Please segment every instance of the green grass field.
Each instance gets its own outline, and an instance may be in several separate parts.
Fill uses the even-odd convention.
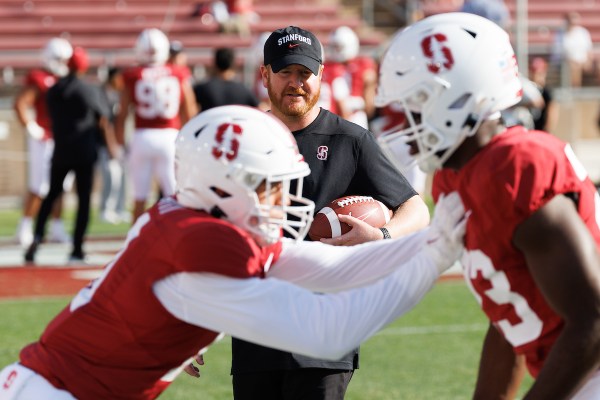
[[[462,281],[443,281],[438,284],[415,309],[368,341],[361,348],[361,367],[355,374],[346,397],[348,400],[401,399],[427,400],[432,399],[469,399],[474,384],[482,338],[486,327],[486,320]],[[17,359],[19,349],[27,343],[36,339],[47,322],[68,302],[69,298],[0,301],[2,320],[0,331],[0,365],[5,365]],[[196,380],[182,373],[161,398],[168,399],[186,399],[223,400],[232,398],[229,370],[230,366],[230,352],[229,337],[212,346],[205,356],[206,365],[201,370],[202,377]],[[528,378],[523,385],[523,392],[532,382]]]
[[[88,236],[101,235],[125,235],[129,226],[129,223],[122,223],[114,225],[100,221],[97,215],[97,210],[92,209],[88,229]],[[0,209],[0,238],[5,239],[12,238],[15,234],[17,225],[21,216],[21,211],[16,209]],[[69,209],[64,212],[63,216],[65,223],[65,227],[69,233],[73,230],[73,222],[75,215],[75,210]]]
[[[470,399],[476,377],[480,349],[487,322],[462,280],[452,280],[439,282],[415,309],[363,344],[361,348],[361,367],[355,374],[346,397],[347,400],[393,400]],[[37,338],[49,320],[68,303],[69,298],[60,298],[0,301],[0,367],[16,360],[21,347]],[[182,373],[161,398],[166,399],[188,399],[221,400],[231,399],[230,356],[230,341],[227,337],[222,341],[213,345],[205,356],[206,365],[201,368],[201,379],[195,379]],[[17,210],[0,210],[0,237],[12,237],[19,215]],[[124,234],[129,225],[123,224],[116,226],[99,222],[92,216],[89,235],[105,235]],[[532,383],[528,377],[522,386],[522,394]],[[72,223],[73,213],[66,212],[67,226]]]

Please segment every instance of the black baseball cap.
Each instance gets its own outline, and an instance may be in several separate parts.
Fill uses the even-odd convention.
[[[288,27],[276,30],[269,36],[264,46],[264,65],[271,65],[272,70],[276,73],[291,64],[298,64],[307,67],[314,75],[318,75],[320,67],[322,63],[322,48],[321,44],[315,35],[310,32],[294,26],[288,26]]]

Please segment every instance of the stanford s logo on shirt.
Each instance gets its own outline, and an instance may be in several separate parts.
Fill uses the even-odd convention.
[[[317,159],[322,160],[327,160],[328,152],[328,147],[326,146],[319,146],[317,150]]]

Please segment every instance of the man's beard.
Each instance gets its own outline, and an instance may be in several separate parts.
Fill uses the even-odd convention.
[[[311,95],[300,89],[294,90],[289,88],[285,89],[284,95],[277,94],[272,89],[270,79],[270,75],[267,79],[268,84],[267,87],[269,98],[271,102],[271,106],[275,108],[285,116],[294,117],[300,117],[308,113],[317,103],[320,95],[320,85],[315,94]],[[283,105],[283,98],[286,94],[295,94],[303,96],[306,101],[302,104],[295,103],[291,105]]]

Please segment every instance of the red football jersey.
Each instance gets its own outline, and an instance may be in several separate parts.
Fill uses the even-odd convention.
[[[468,222],[465,240],[466,251],[462,261],[466,281],[489,319],[512,345],[517,353],[525,355],[530,372],[535,378],[543,365],[544,361],[563,326],[563,320],[552,310],[537,287],[528,269],[523,254],[512,245],[513,232],[518,225],[558,194],[573,193],[578,197],[578,212],[600,248],[600,211],[596,210],[596,205],[600,203],[600,198],[592,182],[568,145],[555,137],[544,132],[528,131],[521,127],[514,127],[497,136],[459,171],[441,170],[434,177],[433,190],[435,199],[442,193],[458,190],[466,210],[473,210]]]
[[[135,128],[182,128],[179,114],[180,108],[184,98],[182,86],[190,77],[189,69],[185,66],[169,65],[162,66],[137,66],[125,70],[123,75],[126,88],[135,107]]]
[[[350,93],[350,82],[351,78],[345,65],[337,62],[325,62],[323,70],[319,102],[320,106],[334,113],[339,115],[340,111],[338,108],[336,99],[347,98]],[[339,90],[342,84],[344,88],[340,94]],[[338,80],[340,81],[336,84],[333,83]]]
[[[46,95],[48,91],[57,81],[57,77],[49,72],[44,70],[37,69],[30,71],[25,80],[25,85],[34,87],[38,90],[38,94],[35,99],[34,106],[36,117],[36,121],[45,131],[43,139],[44,140],[52,138],[51,123],[48,112],[46,100]]]
[[[351,77],[351,96],[364,96],[365,84],[365,80],[364,78],[366,73],[371,73],[376,74],[377,66],[375,62],[372,58],[368,57],[359,56],[347,62],[347,69]]]
[[[275,261],[281,252],[281,243],[260,249],[246,232],[223,220],[217,219],[204,212],[182,207],[171,198],[165,198],[140,217],[129,233],[124,248],[106,268],[102,276],[80,292],[72,301],[47,327],[39,341],[24,348],[20,355],[21,363],[41,374],[55,386],[67,390],[77,398],[112,399],[154,399],[169,385],[164,376],[214,341],[218,333],[181,321],[169,313],[160,303],[153,291],[153,284],[167,276],[181,272],[208,272],[236,278],[264,277],[264,264],[271,255]]]

